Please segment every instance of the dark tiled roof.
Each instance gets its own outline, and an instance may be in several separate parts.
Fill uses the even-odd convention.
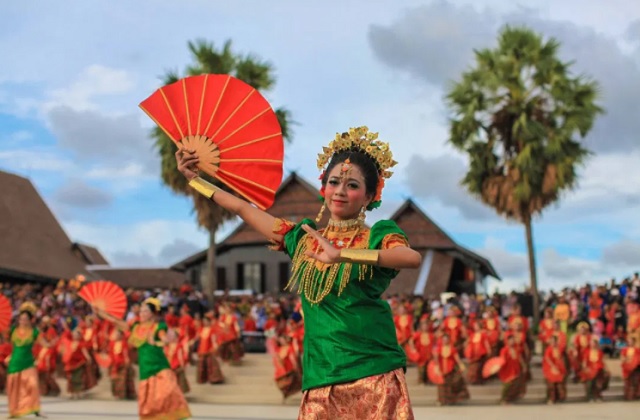
[[[459,258],[473,266],[478,265],[483,274],[492,276],[499,280],[497,272],[489,261],[485,258],[459,245],[448,235],[430,218],[423,212],[413,200],[409,199],[390,217],[404,230],[408,233],[410,243],[413,248],[420,249],[431,249],[438,250]]]
[[[81,253],[82,257],[88,265],[108,265],[108,261],[104,257],[97,248],[89,245],[78,243],[74,243],[73,247]]]
[[[71,278],[79,274],[87,275],[84,261],[75,254],[71,241],[33,185],[28,179],[6,172],[0,171],[0,269],[48,279]]]
[[[124,288],[157,288],[178,287],[182,285],[186,279],[184,274],[171,269],[161,268],[131,268],[133,269],[102,267],[88,267],[98,278],[111,281],[118,284]]]

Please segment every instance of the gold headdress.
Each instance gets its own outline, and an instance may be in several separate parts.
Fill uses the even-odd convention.
[[[372,203],[368,206],[367,210],[371,210],[380,206],[382,190],[384,186],[384,179],[390,178],[394,172],[388,170],[397,164],[393,157],[388,143],[383,142],[378,139],[378,133],[369,132],[366,126],[350,128],[348,132],[341,134],[337,133],[335,139],[328,144],[318,156],[317,163],[318,169],[322,169],[327,165],[331,158],[336,153],[346,151],[356,151],[361,152],[369,156],[375,163],[377,167],[379,175],[378,189]]]
[[[37,312],[37,308],[35,304],[32,302],[24,302],[19,308],[19,312],[27,312],[31,314],[33,316]]]
[[[161,304],[158,298],[148,298],[142,302],[144,303],[142,304],[149,304],[155,307],[156,312],[159,312],[161,308]]]

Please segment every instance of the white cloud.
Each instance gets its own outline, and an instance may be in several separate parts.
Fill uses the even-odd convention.
[[[145,266],[155,266],[160,264],[158,257],[163,251],[167,245],[180,241],[185,241],[204,248],[208,242],[208,235],[196,226],[195,222],[188,220],[149,220],[143,222],[117,225],[105,224],[98,225],[73,222],[66,222],[65,227],[70,236],[75,240],[97,246],[114,266],[130,263],[130,256],[150,256]],[[176,250],[174,262],[186,256]],[[165,265],[171,265],[170,256],[164,255],[167,259]],[[142,264],[144,260],[140,257],[135,260]],[[187,248],[187,255],[193,248]]]
[[[62,157],[59,153],[41,148],[34,148],[29,150],[21,149],[17,149],[4,151],[0,151],[0,161],[3,167],[11,171],[21,172],[40,171],[66,171],[72,165],[72,161],[66,157]]]
[[[632,268],[636,270],[640,267],[640,242],[627,239],[624,239],[616,243],[610,245],[603,248],[602,253],[602,259],[606,264]]]
[[[120,95],[127,93],[134,88],[135,84],[131,74],[125,70],[109,68],[101,65],[93,64],[84,69],[73,83],[67,87],[55,89],[49,92],[49,97],[44,104],[43,109],[46,112],[56,107],[67,107],[77,111],[95,111],[98,107],[94,100],[103,96]]]
[[[65,224],[65,229],[73,240],[94,245],[103,253],[112,266],[161,266],[166,267],[194,253],[206,248],[209,242],[208,232],[198,228],[194,220],[186,219],[171,220],[157,219],[135,223],[113,224],[89,224],[70,221]],[[217,242],[222,241],[237,225],[237,221],[229,221],[221,226],[216,236]]]
[[[69,208],[81,208],[93,210],[108,207],[113,201],[114,197],[103,189],[87,184],[84,180],[76,178],[70,180],[59,188],[53,195],[53,199],[58,205]]]

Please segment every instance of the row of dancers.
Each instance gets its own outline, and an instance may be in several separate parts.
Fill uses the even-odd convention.
[[[426,315],[421,317],[414,332],[411,317],[401,307],[394,318],[398,342],[404,348],[408,360],[418,366],[418,381],[425,384],[429,383],[429,366],[441,380],[438,384],[438,405],[450,405],[470,398],[467,384],[480,385],[495,373],[503,384],[501,402],[506,405],[525,396],[527,384],[531,379],[531,362],[534,345],[527,318],[521,315],[518,307],[509,318],[503,331],[501,320],[494,309],[490,307],[482,319],[469,318],[465,324],[456,307],[437,325]],[[547,388],[547,403],[552,404],[566,400],[566,385],[571,375],[574,382],[581,382],[585,384],[586,399],[593,401],[602,401],[602,394],[608,387],[610,376],[604,362],[604,355],[599,343],[599,337],[591,333],[588,323],[583,322],[578,325],[576,333],[569,342],[560,322],[552,320],[551,313],[547,312],[539,327],[538,339],[542,345],[542,369]],[[621,358],[623,378],[625,383],[625,400],[640,399],[640,343],[635,334],[629,334],[627,345],[622,351]],[[493,366],[485,366],[489,362]]]
[[[196,383],[220,384],[225,381],[217,358],[225,362],[236,364],[242,363],[243,351],[237,319],[227,308],[222,308],[218,317],[211,312],[202,317],[201,324],[192,328],[168,327],[160,315],[159,303],[154,299],[147,299],[138,317],[127,322],[112,317],[104,311],[94,308],[97,316],[87,316],[79,323],[74,319],[54,321],[45,316],[34,326],[36,307],[31,303],[21,306],[16,324],[0,340],[0,388],[8,393],[10,417],[20,417],[30,414],[40,415],[40,396],[58,396],[62,392],[56,378],[66,377],[68,395],[73,399],[80,398],[97,385],[105,371],[110,378],[112,395],[118,399],[139,399],[140,418],[155,418],[156,413],[170,418],[188,418],[189,410],[183,395],[191,389],[185,372],[188,365],[196,364]],[[147,388],[159,385],[168,391],[166,398],[149,394]],[[138,383],[136,387],[134,365],[138,366]]]

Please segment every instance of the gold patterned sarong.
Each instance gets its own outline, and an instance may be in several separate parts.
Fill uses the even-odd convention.
[[[298,420],[357,420],[376,419],[413,420],[414,418],[403,369],[399,368],[384,374],[371,376],[351,382],[312,389],[304,392],[300,408]]]
[[[140,380],[138,397],[139,403],[139,415],[141,420],[180,420],[190,418],[191,414],[186,400],[183,393],[180,389],[175,375],[173,371],[169,369],[164,369],[155,375],[141,381]]]
[[[32,414],[40,411],[40,400],[38,374],[36,368],[32,367],[7,376],[7,392],[9,408],[9,416],[16,418]]]

